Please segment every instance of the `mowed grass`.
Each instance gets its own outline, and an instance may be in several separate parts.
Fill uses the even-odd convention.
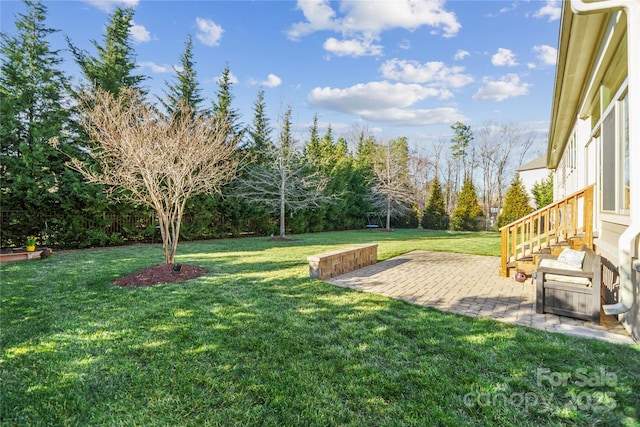
[[[493,321],[449,314],[376,295],[337,287],[309,278],[306,256],[358,243],[378,242],[380,260],[416,249],[499,255],[499,235],[492,233],[459,233],[398,230],[394,232],[362,231],[299,235],[294,242],[271,242],[268,237],[180,243],[177,262],[204,266],[209,272],[203,277],[183,283],[131,289],[112,287],[110,280],[163,261],[161,246],[147,245],[55,253],[52,258],[1,265],[1,425],[200,426],[263,426],[558,425],[638,425],[640,416],[640,346],[623,346],[544,332]]]

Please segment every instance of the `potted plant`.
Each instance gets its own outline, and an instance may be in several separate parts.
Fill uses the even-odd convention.
[[[27,252],[31,252],[35,251],[37,242],[37,237],[35,236],[28,236],[26,240],[26,250]]]

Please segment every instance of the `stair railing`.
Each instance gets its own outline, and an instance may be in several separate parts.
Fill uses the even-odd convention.
[[[592,185],[560,200],[542,208],[520,219],[500,228],[501,236],[501,256],[500,275],[504,277],[508,276],[508,267],[509,263],[531,256],[535,253],[576,236],[583,236],[587,244],[591,247],[593,242],[593,196],[594,186]]]

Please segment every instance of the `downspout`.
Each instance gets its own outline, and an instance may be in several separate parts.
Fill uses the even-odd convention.
[[[634,119],[640,116],[640,43],[640,0],[600,0],[587,3],[583,0],[571,0],[572,11],[576,14],[602,13],[611,10],[623,9],[626,13],[627,18],[628,54],[629,118],[629,149],[630,161],[640,161],[640,121]],[[630,194],[630,224],[618,239],[620,294],[619,303],[602,306],[605,314],[622,314],[628,312],[634,306],[634,295],[633,270],[637,263],[633,257],[636,250],[636,242],[640,235],[640,188],[635,188]],[[637,187],[640,183],[640,167],[630,167],[630,185]]]

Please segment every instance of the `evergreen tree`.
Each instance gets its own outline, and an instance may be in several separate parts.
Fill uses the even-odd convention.
[[[271,137],[272,130],[269,119],[266,114],[266,105],[264,99],[264,91],[259,89],[254,106],[254,117],[252,125],[249,130],[249,148],[255,161],[259,163],[263,163],[267,161],[266,157],[268,153],[272,152],[274,146]]]
[[[351,187],[354,192],[361,219],[363,222],[367,221],[367,214],[371,213],[375,210],[370,195],[370,186],[373,179],[373,159],[376,147],[376,141],[374,136],[368,134],[362,129],[357,138],[356,150],[353,162],[353,175],[351,183]]]
[[[192,37],[188,35],[188,39],[185,43],[185,49],[181,57],[181,69],[176,70],[176,78],[177,82],[173,85],[166,83],[168,88],[165,92],[166,100],[160,99],[160,101],[170,115],[180,109],[180,104],[185,101],[191,108],[195,112],[200,110],[200,105],[204,100],[201,95],[201,90],[198,84],[196,72],[194,66],[192,47]]]
[[[305,144],[304,151],[305,156],[313,163],[320,163],[322,157],[321,146],[321,140],[319,135],[318,126],[318,118],[317,114],[314,114],[313,121],[312,125],[310,129],[310,140]]]
[[[524,186],[518,174],[507,191],[502,210],[497,219],[497,224],[498,228],[517,220],[533,212],[533,208],[529,205],[529,199]]]
[[[447,215],[444,196],[442,191],[442,187],[437,174],[431,182],[431,192],[422,219],[422,227],[425,229],[434,229],[439,230],[448,228],[449,220],[449,216]]]
[[[328,124],[325,134],[321,140],[321,158],[323,159],[323,163],[331,162],[333,161],[332,157],[335,155],[334,150],[336,147],[333,135],[331,124]]]
[[[553,173],[550,171],[548,177],[540,182],[541,183],[536,182],[532,188],[532,192],[536,205],[536,209],[540,209],[552,203],[554,199],[553,194]]]
[[[376,142],[375,137],[371,135],[366,135],[363,130],[359,135],[356,150],[356,161],[359,168],[367,169],[371,169],[373,164],[373,160],[374,154],[376,150]]]
[[[132,88],[143,93],[147,91],[141,86],[146,76],[133,74],[136,67],[136,56],[132,44],[130,31],[133,26],[134,9],[129,8],[116,8],[109,18],[101,42],[92,39],[91,43],[96,50],[93,54],[76,47],[68,37],[67,43],[82,74],[81,92],[88,91],[95,92],[98,88],[118,96],[123,89]],[[105,213],[111,213],[137,215],[150,215],[150,210],[127,201],[123,194],[115,193],[115,198],[109,198],[99,185],[87,185],[86,189],[93,192],[85,198],[86,205],[84,214],[87,220],[98,224],[97,229],[107,227],[113,220],[106,219]],[[82,141],[80,145],[88,145],[92,144],[84,129],[77,127],[78,140]],[[90,245],[103,245],[105,238],[100,236],[101,242],[85,242]],[[78,158],[84,158],[86,162],[94,162],[86,154]],[[91,235],[96,234],[95,230],[86,230]],[[81,97],[76,94],[77,100]]]
[[[231,128],[231,132],[236,136],[242,136],[241,124],[239,123],[240,115],[236,109],[232,108],[232,104],[234,97],[232,93],[232,86],[233,84],[230,69],[227,62],[221,76],[218,81],[218,90],[216,95],[217,101],[213,101],[213,111],[215,115],[221,119],[228,121]]]
[[[181,113],[186,110],[181,107],[182,103],[186,103],[190,108],[193,117],[201,112],[201,104],[204,100],[197,79],[193,57],[193,43],[192,38],[189,34],[185,43],[185,49],[180,59],[181,67],[176,72],[176,81],[173,85],[166,82],[167,88],[165,95],[166,99],[159,99],[169,114]],[[181,228],[181,238],[190,239],[209,237],[215,237],[217,232],[214,218],[219,214],[220,201],[218,193],[214,196],[205,193],[192,196],[186,202],[187,219]]]
[[[451,216],[451,229],[456,230],[462,230],[477,231],[479,228],[476,219],[483,216],[483,212],[478,202],[478,199],[475,187],[470,176],[467,176],[464,181],[462,189],[458,198],[457,204]]]
[[[201,194],[190,199],[188,206],[191,213],[198,219],[193,230],[187,226],[184,235],[188,230],[189,238],[198,236],[199,230],[215,230],[216,236],[234,236],[243,231],[245,215],[243,211],[249,212],[245,207],[246,201],[236,197],[226,197],[236,195],[237,191],[237,182],[224,187],[222,195],[218,194],[211,196],[207,194]],[[231,142],[240,140],[236,154],[239,160],[246,154],[246,142],[243,137],[244,131],[239,121],[239,113],[232,108],[233,96],[231,90],[232,84],[232,77],[227,63],[218,82],[218,89],[216,98],[213,102],[212,114],[219,120],[226,122],[229,133],[228,137]]]
[[[462,174],[466,177],[471,175],[468,165],[469,146],[473,138],[471,127],[458,121],[453,125],[451,127],[454,132],[454,136],[451,140],[451,154],[456,163],[454,190],[455,194],[458,194],[460,187],[460,175]]]
[[[47,9],[42,2],[26,0],[27,13],[18,15],[15,23],[17,32],[14,36],[2,32],[1,44],[2,62],[0,72],[0,109],[2,117],[0,125],[2,183],[1,188],[3,211],[20,211],[19,216],[2,225],[2,245],[22,245],[26,235],[37,235],[44,231],[43,213],[49,213],[60,209],[66,196],[72,197],[71,183],[77,183],[80,178],[65,167],[66,158],[47,144],[50,138],[58,137],[61,144],[68,146],[71,138],[69,110],[62,107],[69,104],[68,89],[68,80],[59,68],[62,62],[59,51],[51,50],[47,37],[57,31],[45,26]]]
[[[93,39],[92,43],[97,51],[97,56],[92,56],[87,52],[76,47],[67,39],[70,48],[81,70],[88,85],[93,88],[101,88],[117,96],[123,87],[130,87],[141,90],[141,83],[147,77],[131,74],[136,66],[135,54],[130,42],[130,30],[133,25],[133,9],[117,8],[110,17],[102,45]]]
[[[337,230],[362,226],[362,213],[358,210],[355,214],[353,209],[359,207],[352,190],[353,178],[353,159],[348,149],[346,140],[341,137],[335,142],[330,124],[325,134],[321,139],[318,135],[317,114],[310,130],[310,140],[305,146],[304,152],[309,163],[313,169],[329,179],[324,193],[331,202],[321,204],[311,212],[307,212],[308,231]]]
[[[294,141],[293,136],[291,130],[291,122],[292,110],[290,105],[285,112],[283,118],[281,126],[281,130],[279,136],[279,140],[278,149],[283,151],[284,155],[287,156],[291,153],[295,153]]]
[[[214,209],[224,215],[231,224],[231,232],[239,231],[248,232],[253,232],[264,235],[275,233],[274,221],[268,208],[261,204],[253,203],[247,198],[241,196],[242,191],[241,184],[247,177],[247,168],[241,168],[239,172],[239,178],[224,189],[226,195],[234,196],[219,200]],[[247,130],[248,134],[247,143],[239,153],[242,160],[249,169],[257,165],[263,166],[270,164],[274,161],[274,155],[275,145],[272,140],[272,130],[269,119],[266,114],[266,107],[263,90],[259,90],[254,105],[254,116],[252,124]],[[246,224],[250,224],[251,229],[240,229]],[[209,204],[203,203],[204,208]],[[233,230],[233,226],[239,229]],[[245,152],[249,156],[244,156]]]

